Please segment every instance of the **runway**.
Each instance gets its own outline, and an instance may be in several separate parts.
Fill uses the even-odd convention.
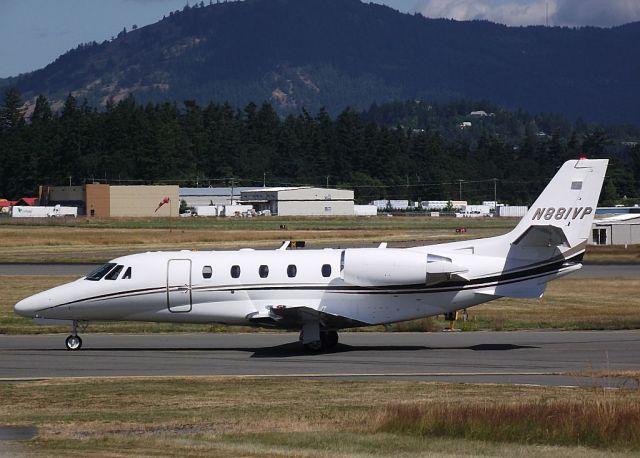
[[[85,275],[96,268],[99,264],[23,264],[18,263],[14,264],[0,264],[0,275],[34,275],[38,276],[71,275],[76,275],[80,276]],[[640,277],[640,264],[586,264],[578,271],[571,274],[570,278],[636,278]]]
[[[297,333],[127,335],[83,334],[84,346],[81,351],[71,352],[64,349],[64,335],[14,336],[0,336],[0,381],[16,381],[33,378],[115,376],[254,376],[346,378],[350,379],[419,380],[457,382],[553,385],[560,386],[628,386],[631,380],[574,376],[567,373],[600,370],[640,371],[640,331],[600,331],[562,332],[545,332],[404,333],[341,332],[341,342],[334,352],[323,354],[306,354],[297,341]]]

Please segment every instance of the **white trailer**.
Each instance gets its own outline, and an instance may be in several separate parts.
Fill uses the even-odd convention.
[[[491,207],[487,205],[466,205],[462,207],[462,212],[467,216],[489,216],[490,214]]]
[[[253,216],[253,212],[254,210],[252,205],[225,205],[222,212],[219,213],[220,216],[230,217],[237,216],[249,216],[249,215]]]
[[[497,210],[497,216],[502,217],[522,217],[526,214],[528,210],[528,206],[510,206],[504,205],[506,206],[498,206],[496,210]]]
[[[68,207],[64,206],[56,205],[53,210],[49,216],[52,217],[77,217],[78,211],[78,207]]]
[[[375,205],[354,205],[354,215],[357,216],[375,216],[377,215],[378,207]]]
[[[65,207],[58,205],[53,207],[39,206],[13,206],[10,213],[11,217],[34,218],[59,217],[77,217],[77,207]]]
[[[194,216],[199,216],[203,217],[212,216],[219,216],[219,206],[213,206],[197,206],[193,207],[192,214]]]

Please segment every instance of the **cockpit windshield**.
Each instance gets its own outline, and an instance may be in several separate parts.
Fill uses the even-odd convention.
[[[109,263],[102,265],[93,271],[88,274],[85,278],[87,280],[98,281],[104,277],[116,264],[114,263]]]

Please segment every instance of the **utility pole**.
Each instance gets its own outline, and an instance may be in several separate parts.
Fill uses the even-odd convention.
[[[493,178],[494,186],[494,202],[496,206],[497,204],[497,178]]]
[[[230,205],[233,205],[234,187],[234,178],[231,178],[231,190],[230,201]]]
[[[326,178],[326,188],[329,188],[329,181],[330,175],[327,175]]]
[[[263,172],[263,188],[266,188],[266,172]]]
[[[464,180],[460,179],[456,181],[460,182],[459,183],[459,199],[461,202],[462,198],[462,184]]]

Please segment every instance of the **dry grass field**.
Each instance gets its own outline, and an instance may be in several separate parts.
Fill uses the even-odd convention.
[[[32,425],[40,429],[37,437],[28,442],[0,443],[0,453],[9,451],[14,456],[152,456],[227,457],[307,456],[344,457],[383,456],[498,456],[557,457],[636,456],[640,448],[640,391],[432,383],[409,381],[383,382],[300,379],[188,377],[181,378],[59,379],[0,385],[0,425]]]
[[[640,323],[640,279],[591,279],[587,281],[570,277],[551,282],[542,300],[501,299],[469,309],[469,320],[465,323],[460,322],[455,325],[465,331],[481,330],[554,329],[639,329]],[[43,276],[0,276],[0,284],[12,286],[8,288],[0,288],[0,334],[22,334],[60,332],[68,332],[69,329],[35,325],[28,319],[17,316],[13,311],[13,305],[21,299],[35,293],[75,279],[70,276],[47,277]],[[158,324],[129,322],[125,323],[92,323],[88,332],[196,332],[245,331],[253,328],[228,328],[223,326]],[[398,331],[440,331],[449,325],[442,317],[436,317],[393,325],[391,329]],[[363,329],[382,330],[381,326]]]
[[[228,219],[209,218],[149,219],[119,219],[97,220],[81,218],[69,220],[59,219],[25,220],[0,219],[0,263],[101,262],[123,255],[144,251],[186,249],[211,250],[235,249],[243,247],[265,248],[276,247],[284,240],[306,240],[311,247],[350,245],[375,246],[383,240],[392,244],[417,245],[494,236],[507,232],[517,224],[517,219],[483,218],[459,219],[451,218],[405,217],[351,218],[278,218]],[[585,258],[588,262],[619,263],[640,263],[640,246],[624,247],[590,247]],[[462,235],[455,232],[456,227],[465,227],[468,231]]]
[[[402,217],[380,218],[307,218],[287,219],[281,218],[227,219],[184,218],[169,220],[93,220],[79,219],[71,221],[18,222],[7,219],[0,221],[0,262],[102,262],[121,255],[154,250],[194,249],[198,250],[277,247],[283,240],[307,240],[310,246],[338,246],[345,243],[369,244],[374,245],[382,241],[397,242],[433,243],[444,240],[486,237],[508,231],[514,224],[514,220],[480,219],[468,219],[463,222],[452,219],[433,219],[421,217]],[[468,228],[468,233],[456,235],[455,228],[462,225]]]

